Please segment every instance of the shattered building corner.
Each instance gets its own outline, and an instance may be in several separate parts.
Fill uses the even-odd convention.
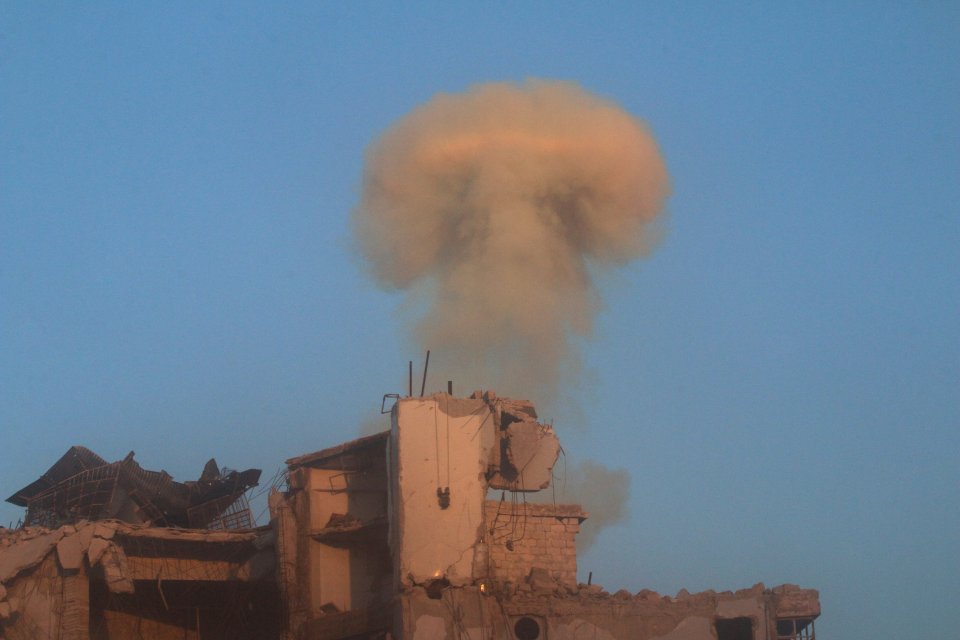
[[[541,423],[532,404],[478,392],[465,399],[447,394],[399,398],[391,410],[389,430],[287,460],[287,483],[269,495],[270,524],[255,528],[242,496],[259,478],[259,470],[221,471],[211,459],[196,482],[177,483],[164,472],[143,471],[131,456],[110,464],[83,447],[73,447],[40,478],[8,499],[27,509],[26,527],[0,531],[0,638],[172,638],[380,639],[569,640],[580,638],[659,640],[812,640],[820,609],[818,592],[790,585],[664,596],[651,591],[607,593],[600,585],[577,584],[576,536],[589,515],[580,505],[527,503],[522,494],[548,488],[561,446],[551,426]]]

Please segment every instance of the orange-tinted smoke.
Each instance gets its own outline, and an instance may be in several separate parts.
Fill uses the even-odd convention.
[[[592,283],[594,272],[633,260],[648,251],[655,239],[650,226],[661,210],[669,189],[667,173],[656,144],[644,124],[611,102],[589,94],[574,83],[532,80],[521,84],[497,83],[477,86],[461,94],[440,94],[399,121],[368,149],[361,199],[353,218],[355,233],[377,281],[386,288],[409,291],[416,311],[414,335],[423,348],[431,348],[446,377],[457,379],[459,389],[494,388],[549,403],[563,372],[577,367],[570,339],[589,335],[599,300]]]

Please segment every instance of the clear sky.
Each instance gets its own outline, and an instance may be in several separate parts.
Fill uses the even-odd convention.
[[[955,637],[960,570],[960,6],[956,3],[533,3],[339,3],[281,4],[5,2],[0,9],[0,483],[3,498],[34,479],[74,443],[115,461],[134,449],[142,465],[194,480],[209,456],[232,468],[261,467],[269,479],[286,458],[351,439],[378,416],[381,394],[404,390],[407,359],[422,360],[398,321],[399,298],[379,291],[365,275],[348,230],[367,145],[395,120],[440,91],[461,91],[478,82],[543,78],[573,80],[647,121],[660,144],[673,180],[665,238],[654,254],[604,280],[595,337],[581,346],[587,372],[565,391],[573,406],[548,411],[572,459],[590,458],[632,474],[628,520],[604,531],[579,566],[609,589],[720,590],[790,582],[821,589],[820,637],[846,640]],[[16,522],[23,512],[4,502],[0,522]],[[442,365],[431,385],[444,386]]]

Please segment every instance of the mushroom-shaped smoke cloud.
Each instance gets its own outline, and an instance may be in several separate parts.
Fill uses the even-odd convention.
[[[570,339],[589,335],[599,300],[591,280],[597,271],[633,260],[652,247],[651,223],[661,210],[669,189],[667,173],[655,142],[644,124],[611,102],[589,94],[574,83],[532,80],[522,84],[504,83],[480,85],[458,95],[440,94],[399,121],[368,150],[361,201],[354,213],[354,230],[378,282],[386,288],[405,290],[426,303],[414,331],[419,342],[444,358],[444,371],[470,389],[490,385],[548,403],[564,370],[577,364]]]

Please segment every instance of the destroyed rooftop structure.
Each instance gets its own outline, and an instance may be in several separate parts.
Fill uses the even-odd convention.
[[[522,495],[549,487],[561,446],[551,426],[540,422],[532,404],[479,392],[466,399],[446,394],[398,398],[390,413],[390,430],[287,460],[286,485],[269,496],[270,525],[260,527],[236,517],[238,497],[258,479],[259,471],[221,472],[211,460],[196,483],[175,483],[164,473],[143,471],[131,458],[111,464],[75,446],[42,477],[9,499],[28,509],[27,527],[0,531],[0,638],[106,639],[111,638],[390,639],[553,640],[812,640],[820,609],[818,592],[790,585],[664,596],[651,591],[607,593],[601,586],[577,583],[576,535],[589,515],[578,505],[528,503]]]
[[[244,493],[259,482],[260,469],[252,469],[241,472],[219,469],[214,459],[208,460],[198,481],[179,483],[164,471],[156,472],[143,469],[134,459],[134,452],[130,452],[123,460],[110,463],[84,447],[74,445],[39,478],[7,499],[11,503],[28,509],[23,524],[52,528],[85,520],[119,519],[125,522],[165,527],[172,526],[199,529],[228,529],[251,528],[253,524]]]

